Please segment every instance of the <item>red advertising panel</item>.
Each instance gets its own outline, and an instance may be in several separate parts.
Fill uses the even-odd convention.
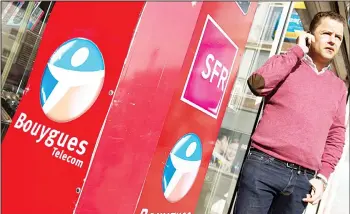
[[[130,214],[134,213],[149,167],[168,113],[174,92],[178,87],[182,68],[198,18],[202,3],[198,2],[194,4],[190,2],[147,2],[137,24],[136,33],[130,46],[130,50],[113,100],[113,104],[108,114],[99,145],[97,150],[76,209],[76,214]]]
[[[194,213],[215,142],[224,114],[232,86],[238,70],[240,60],[243,53],[257,5],[257,3],[248,4],[247,12],[243,13],[240,5],[235,2],[204,2],[202,6],[187,54],[181,72],[181,81],[179,81],[168,112],[143,188],[135,214],[177,213]]]
[[[6,214],[21,213],[34,214],[63,213],[72,213],[74,209],[89,166],[92,155],[97,146],[97,142],[119,78],[138,19],[145,3],[137,2],[56,2],[43,36],[27,87],[27,91],[23,98],[13,119],[13,123],[9,129],[2,144],[2,209],[2,213]]]

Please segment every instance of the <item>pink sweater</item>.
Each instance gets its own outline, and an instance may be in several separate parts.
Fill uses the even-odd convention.
[[[248,79],[248,85],[254,94],[260,96],[264,96],[266,105],[261,119],[252,137],[252,146],[276,158],[303,166],[303,167],[314,170],[328,178],[333,171],[341,156],[343,149],[345,138],[345,113],[346,107],[347,89],[343,81],[336,76],[332,71],[328,70],[319,73],[312,68],[303,58],[304,54],[301,48],[296,45],[284,54],[273,56],[259,69]]]

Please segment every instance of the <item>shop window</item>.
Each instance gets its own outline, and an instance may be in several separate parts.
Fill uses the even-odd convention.
[[[253,22],[237,76],[231,94],[215,146],[205,179],[195,213],[198,214],[225,214],[229,212],[237,182],[244,158],[249,145],[251,135],[258,116],[261,100],[252,94],[247,85],[247,80],[251,73],[264,64],[270,56],[276,54],[276,43],[280,42],[281,32],[277,35],[277,28],[281,29],[287,20],[281,18],[281,14],[286,14],[291,3],[286,2],[282,3],[277,2],[269,3],[259,3]]]
[[[1,93],[1,115],[2,139],[4,138],[7,128],[11,123],[11,119],[15,113],[18,105],[25,90],[26,85],[41,39],[41,35],[43,34],[49,15],[54,5],[54,2],[36,1],[28,2],[20,1],[15,1],[11,2],[1,2],[2,10],[2,61],[1,72],[2,76]]]

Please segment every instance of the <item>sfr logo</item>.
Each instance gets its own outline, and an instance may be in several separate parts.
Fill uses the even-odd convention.
[[[189,73],[186,82],[181,98],[181,100],[199,110],[216,119],[218,115],[227,86],[228,81],[231,74],[233,65],[238,51],[238,47],[229,37],[219,25],[214,21],[212,17],[208,15],[205,23]]]

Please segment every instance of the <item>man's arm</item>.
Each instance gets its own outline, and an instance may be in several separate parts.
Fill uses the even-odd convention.
[[[304,54],[309,53],[309,48],[306,41],[315,42],[315,38],[312,34],[304,32],[298,37],[296,41],[297,45],[290,49],[289,49],[287,53],[271,57],[261,68],[256,71],[249,77],[248,81],[248,85],[253,94],[257,96],[265,96],[269,94],[280,82],[286,78],[297,64],[304,56]]]
[[[265,64],[251,75],[248,79],[248,85],[253,94],[257,96],[265,96],[269,94],[280,82],[286,78],[297,64],[304,56],[304,52],[302,48],[298,45],[296,45],[285,53],[280,55],[276,55],[269,58]]]
[[[322,164],[321,168],[318,173],[322,177],[324,176],[327,180],[330,175],[334,170],[342,154],[345,141],[345,131],[346,133],[345,122],[346,108],[347,92],[345,91],[339,104],[338,109],[330,129],[328,135],[322,158]]]
[[[337,112],[334,118],[333,123],[329,131],[321,162],[322,162],[322,166],[318,173],[316,178],[311,179],[310,182],[312,186],[312,190],[311,194],[307,194],[303,201],[308,202],[313,204],[317,204],[320,200],[322,196],[325,189],[325,186],[330,175],[333,171],[339,160],[342,154],[345,141],[345,124],[346,106],[347,92],[345,91],[339,104]]]

